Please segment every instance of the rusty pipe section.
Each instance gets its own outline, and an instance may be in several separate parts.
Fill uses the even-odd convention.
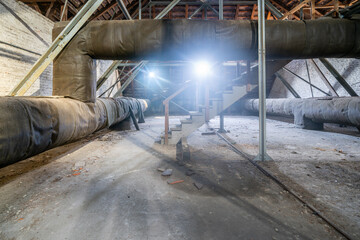
[[[289,116],[294,117],[294,123],[299,126],[305,128],[317,128],[316,123],[322,124],[323,123],[334,123],[353,126],[360,128],[360,97],[342,97],[338,98],[329,98],[289,99],[266,99],[266,111],[268,115]],[[258,112],[259,108],[259,99],[248,99],[244,101],[244,109],[254,112]]]
[[[154,60],[175,60],[212,59],[216,61],[249,59],[253,60],[257,59],[257,21],[241,20],[231,20],[221,21],[180,19],[182,20],[140,20],[118,21],[92,21],[82,28],[55,60],[53,66],[53,95],[67,96],[87,102],[95,102],[96,80],[95,67],[93,59]],[[268,60],[331,57],[360,57],[360,20],[355,20],[323,18],[325,19],[301,21],[266,21],[266,51]],[[68,22],[61,22],[56,24],[53,30],[53,37],[56,37]]]
[[[80,139],[96,131],[115,124],[129,117],[130,115],[129,108],[133,109],[134,113],[140,115],[148,108],[148,100],[129,98],[101,98],[97,99],[96,103],[85,103],[74,99],[59,97],[0,97],[0,167],[8,165],[42,152],[51,148]]]

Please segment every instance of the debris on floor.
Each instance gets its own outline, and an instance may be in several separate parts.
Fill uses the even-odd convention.
[[[166,182],[171,185],[184,182],[184,180],[180,180],[172,181],[171,182],[170,180]]]
[[[188,169],[185,174],[187,176],[191,176],[195,174],[195,172],[193,170],[189,169]]]
[[[163,168],[159,167],[161,168],[157,168],[157,171],[162,172],[163,172],[167,169]]]
[[[199,190],[201,190],[203,188],[203,184],[196,182],[193,183],[195,187]]]
[[[205,132],[202,132],[201,135],[215,135],[216,134],[215,131],[209,131]]]
[[[172,171],[174,170],[170,169],[165,169],[167,170],[163,171],[161,175],[164,176],[171,176],[172,175]]]

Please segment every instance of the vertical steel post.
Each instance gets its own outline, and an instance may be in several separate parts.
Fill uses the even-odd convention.
[[[206,87],[205,85],[205,122],[209,122],[210,118],[210,114],[209,113],[210,109],[209,100],[209,93],[210,89],[209,88],[209,84],[207,83],[205,83]]]
[[[265,3],[264,5],[265,0],[258,0],[258,59],[259,95],[259,153],[254,160],[259,160],[263,161],[267,160],[271,160],[270,156],[267,155],[266,148],[266,65],[265,56],[266,52],[265,47]]]
[[[223,20],[223,0],[219,0],[219,20]]]
[[[165,106],[165,137],[164,141],[165,145],[168,145],[168,140],[169,124],[169,103],[166,103]]]
[[[141,20],[142,10],[142,5],[141,0],[139,0],[139,9],[138,13],[139,17],[139,20]]]

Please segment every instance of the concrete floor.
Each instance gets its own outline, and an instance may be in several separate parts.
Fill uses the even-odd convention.
[[[175,148],[153,143],[163,129],[163,117],[149,117],[141,126],[141,131],[102,131],[78,142],[59,147],[7,167],[0,169],[0,239],[343,239],[340,235],[254,167],[247,161],[236,154],[216,135],[202,136],[203,127],[188,138],[191,149],[191,160],[184,165],[177,164]],[[335,220],[339,216],[338,225],[349,225],[344,229],[356,239],[359,235],[359,153],[357,149],[360,137],[332,133],[308,131],[294,128],[291,124],[269,120],[269,153],[276,161],[262,164],[309,200],[320,202],[316,206],[327,210],[324,214]],[[255,117],[227,117],[226,122],[230,137],[250,154],[256,153],[256,134],[257,122]],[[162,177],[158,167],[171,168],[175,171],[170,177]],[[217,118],[209,123],[215,128],[219,122]],[[195,182],[204,185],[200,191],[194,186]],[[335,180],[331,174],[334,170],[338,175]],[[351,196],[353,201],[340,200],[341,196],[348,200]],[[176,184],[168,184],[178,180],[185,180]],[[173,124],[179,119],[171,118]],[[332,192],[326,192],[324,188],[329,188]],[[276,138],[271,137],[273,130]],[[306,176],[308,170],[312,176]]]

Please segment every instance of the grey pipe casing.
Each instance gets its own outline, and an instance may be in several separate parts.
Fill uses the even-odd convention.
[[[343,97],[339,98],[320,98],[298,99],[266,99],[266,111],[268,115],[290,116],[294,116],[294,123],[299,126],[304,127],[307,119],[317,123],[334,123],[353,126],[360,127],[360,97]],[[259,99],[248,99],[243,103],[246,110],[258,112],[259,108]]]
[[[129,108],[131,107],[135,114],[140,114],[147,109],[148,101],[142,99],[124,98],[103,98],[97,99],[96,103],[85,103],[73,99],[60,97],[0,97],[0,167],[16,162],[57,146],[80,139],[96,131],[115,124],[125,119],[130,116]]]
[[[199,59],[228,60],[257,59],[257,21],[240,20],[193,20],[184,19],[180,20],[138,20],[116,21],[92,21],[82,28],[67,46],[54,61],[53,68],[53,95],[68,96],[86,102],[95,102],[96,82],[95,65],[93,59],[126,60],[194,60]],[[317,58],[322,57],[360,57],[360,21],[354,20],[323,18],[325,19],[302,21],[266,21],[266,51],[268,60],[283,59]],[[53,39],[59,34],[67,22],[56,23],[53,32]]]

